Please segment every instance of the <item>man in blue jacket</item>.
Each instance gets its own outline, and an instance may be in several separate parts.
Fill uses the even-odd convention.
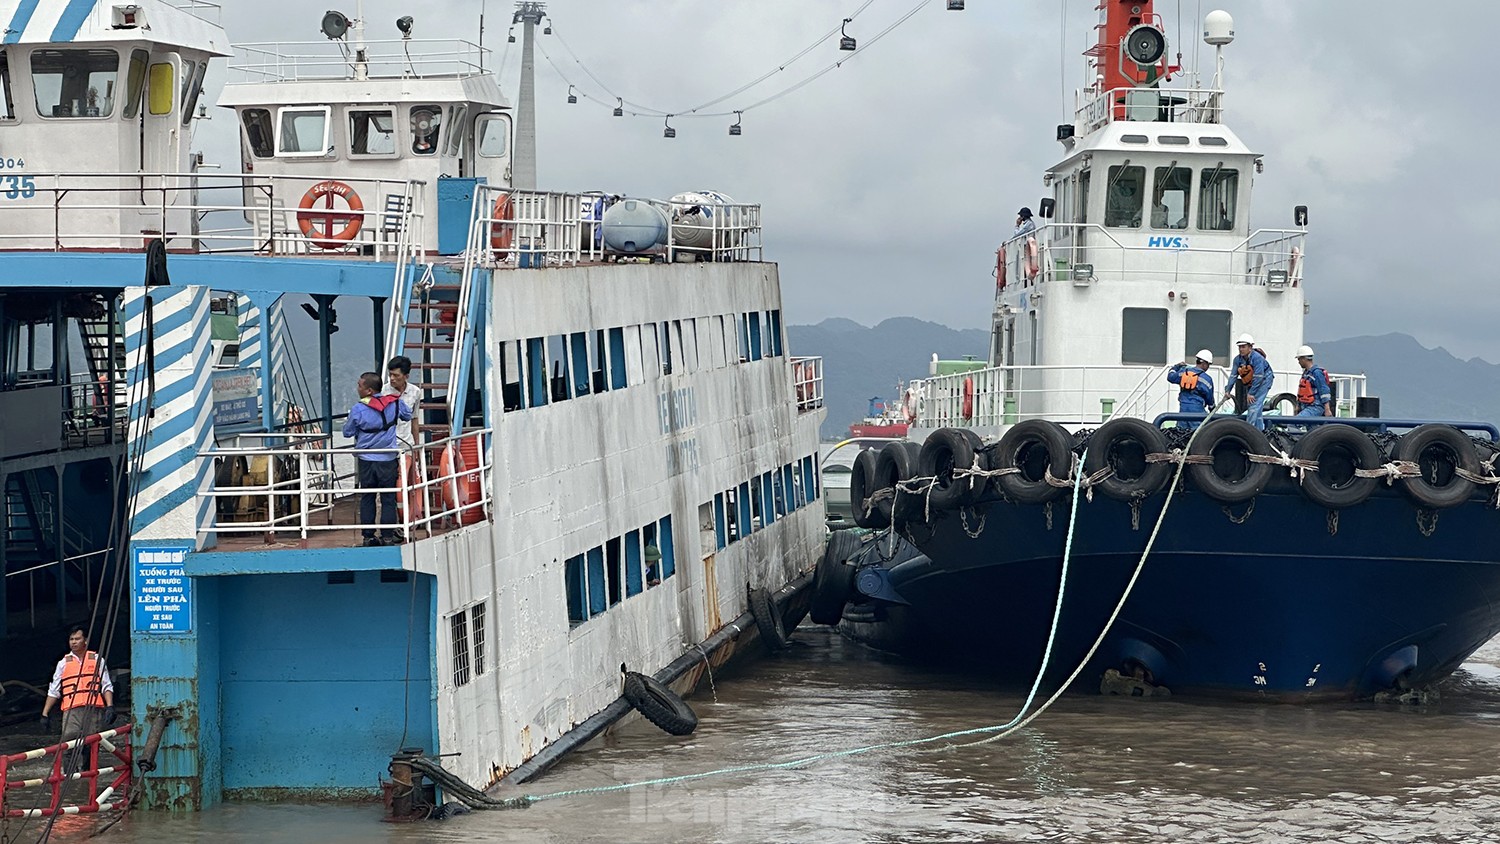
[[[351,408],[343,429],[344,436],[355,438],[358,470],[358,486],[362,489],[378,489],[382,491],[361,493],[360,520],[365,546],[379,546],[385,544],[375,533],[377,497],[379,497],[380,525],[394,525],[396,521],[396,488],[399,482],[397,429],[399,422],[411,420],[411,411],[397,395],[381,394],[381,379],[375,372],[365,372],[360,376],[357,386],[359,399]],[[395,530],[385,530],[384,540],[395,540]]]
[[[1297,350],[1297,360],[1303,371],[1298,386],[1297,394],[1299,409],[1297,416],[1333,416],[1332,392],[1327,371],[1313,362],[1314,353],[1311,347],[1304,345]]]
[[[1179,385],[1179,412],[1203,414],[1214,404],[1214,385],[1207,371],[1212,365],[1213,355],[1208,349],[1197,351],[1193,364],[1184,363],[1174,366],[1167,376],[1167,380],[1171,383]],[[1191,430],[1201,425],[1200,421],[1180,422],[1181,427]]]
[[[1248,407],[1247,421],[1262,431],[1265,427],[1262,417],[1265,401],[1272,387],[1274,374],[1262,352],[1255,347],[1253,336],[1243,333],[1236,341],[1238,353],[1231,364],[1231,376],[1246,387]]]

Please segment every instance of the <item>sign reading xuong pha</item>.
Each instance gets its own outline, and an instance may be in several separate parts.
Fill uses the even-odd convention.
[[[153,547],[137,547],[132,549],[133,631],[149,633],[182,633],[192,631],[191,578],[185,574],[185,560],[194,547],[187,543]]]

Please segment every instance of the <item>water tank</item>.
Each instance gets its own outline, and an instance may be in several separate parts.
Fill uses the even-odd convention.
[[[722,227],[732,224],[725,219],[725,206],[734,204],[733,199],[717,191],[705,190],[676,194],[669,201],[673,210],[673,246],[690,249],[705,250],[729,248],[738,245],[740,232],[727,230]]]
[[[1210,11],[1204,20],[1204,40],[1206,44],[1213,46],[1222,46],[1230,44],[1234,39],[1233,21],[1230,14],[1221,10]]]
[[[622,199],[603,212],[602,227],[604,246],[610,250],[627,253],[641,253],[665,243],[669,222],[664,212],[647,202],[634,199]]]

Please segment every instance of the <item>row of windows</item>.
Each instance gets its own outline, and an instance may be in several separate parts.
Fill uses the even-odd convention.
[[[288,106],[271,111],[265,108],[246,108],[241,111],[245,142],[252,156],[259,159],[275,157],[319,157],[334,154],[337,139],[333,137],[337,112],[342,114],[345,129],[342,141],[345,153],[352,158],[396,158],[401,150],[420,156],[438,155],[461,156],[465,148],[466,104],[422,104],[407,108],[375,107]],[[477,152],[480,157],[497,158],[507,155],[509,127],[505,117],[498,114],[481,114],[475,118]],[[405,121],[405,127],[398,123],[398,116]]]
[[[1159,365],[1168,363],[1168,308],[1124,308],[1122,319],[1122,363]],[[1232,312],[1225,310],[1191,309],[1186,312],[1183,357],[1172,360],[1187,359],[1202,349],[1208,349],[1217,356],[1223,355],[1219,362],[1227,361],[1230,344]]]
[[[729,545],[818,499],[820,492],[815,457],[808,456],[715,495],[712,501],[700,505],[700,525],[704,555],[725,548]]]
[[[470,607],[456,611],[449,616],[453,678],[454,686],[465,686],[472,679],[485,673],[486,669],[486,602],[480,602]]]
[[[570,625],[577,626],[619,604],[624,600],[662,583],[676,572],[671,516],[667,516],[566,560],[564,566],[565,586]]]
[[[1194,181],[1192,168],[1174,165],[1154,167],[1151,191],[1150,228],[1180,230],[1188,227]],[[1109,167],[1104,226],[1138,229],[1142,225],[1147,192],[1146,167],[1137,165],[1118,165]],[[1202,169],[1198,182],[1197,229],[1207,231],[1228,231],[1234,229],[1238,191],[1238,171],[1221,167]]]
[[[148,113],[154,116],[170,115],[176,103],[181,103],[181,120],[185,126],[191,120],[209,62],[181,59],[180,90],[174,63],[164,61],[152,62],[150,53],[143,49],[133,49],[124,69],[127,80],[122,93],[118,84],[121,68],[121,53],[111,49],[35,49],[30,54],[30,68],[35,105],[38,115],[45,118],[108,118],[114,115],[118,100],[124,119],[135,119],[140,112],[144,92]],[[18,120],[9,60],[5,52],[0,50],[0,121]]]
[[[503,383],[504,410],[515,411],[646,383],[661,375],[707,370],[784,355],[780,311],[774,310],[723,316],[697,317],[505,342],[498,347]]]

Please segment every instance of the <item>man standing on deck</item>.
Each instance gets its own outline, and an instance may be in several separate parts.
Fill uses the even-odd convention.
[[[1035,232],[1037,227],[1031,211],[1028,207],[1023,207],[1019,210],[1013,237],[1016,238]]]
[[[418,405],[421,399],[421,390],[408,380],[413,362],[402,354],[390,359],[387,365],[388,379],[383,391],[386,394],[399,396],[412,416],[409,427],[397,426],[397,436],[413,448],[418,447],[420,430],[420,421],[418,417]]]
[[[95,733],[114,722],[113,683],[105,663],[95,652],[89,651],[86,631],[81,627],[74,627],[69,634],[69,651],[57,664],[40,714],[43,725],[50,725],[50,713],[54,705],[60,703],[62,714],[61,740],[65,742]]]
[[[1298,384],[1297,397],[1299,408],[1297,416],[1333,416],[1332,390],[1326,370],[1313,362],[1314,354],[1313,349],[1305,344],[1297,349],[1297,361],[1303,372]]]
[[[1184,363],[1174,366],[1167,376],[1168,382],[1179,385],[1179,412],[1202,414],[1214,404],[1214,385],[1207,371],[1212,366],[1213,356],[1208,349],[1198,351],[1192,364]],[[1182,427],[1189,430],[1195,429],[1202,423],[1197,420],[1177,423]]]
[[[1243,333],[1236,341],[1238,353],[1234,359],[1231,368],[1237,381],[1236,386],[1244,385],[1247,393],[1247,421],[1262,431],[1265,427],[1262,417],[1265,401],[1271,389],[1274,375],[1263,353],[1255,347],[1253,336]]]
[[[381,387],[381,381],[375,372],[364,372],[357,383],[359,399],[350,409],[343,431],[344,436],[354,438],[357,452],[358,486],[362,489],[377,489],[381,491],[361,493],[360,524],[365,546],[379,546],[386,543],[376,535],[377,495],[379,499],[379,526],[393,526],[383,531],[385,541],[396,541],[396,488],[399,482],[396,428],[399,422],[409,420],[412,414],[398,396],[377,393]]]

